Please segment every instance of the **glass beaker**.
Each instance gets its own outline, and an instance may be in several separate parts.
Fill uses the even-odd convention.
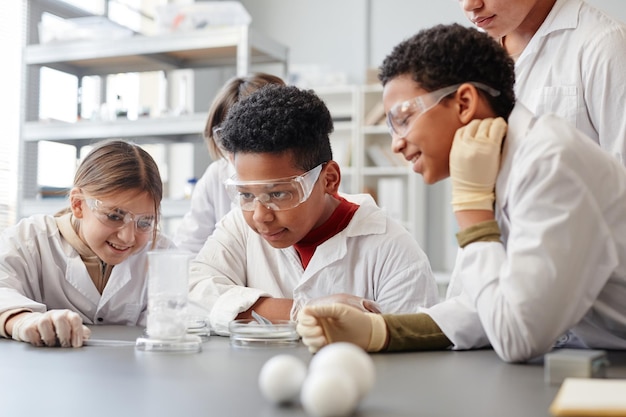
[[[146,337],[137,338],[136,347],[141,350],[162,351],[179,351],[196,352],[201,350],[201,339],[197,336],[187,334],[188,277],[189,263],[192,257],[192,253],[176,250],[156,250],[148,252],[148,307]]]

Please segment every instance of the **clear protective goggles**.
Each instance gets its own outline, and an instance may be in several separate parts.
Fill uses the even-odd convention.
[[[463,83],[461,83],[436,90],[396,104],[388,111],[386,122],[391,136],[397,136],[404,137],[409,131],[411,122],[440,103],[443,98],[455,92]],[[500,92],[484,84],[476,82],[466,82],[484,91],[494,97],[499,96]]]
[[[140,233],[147,233],[153,230],[156,220],[156,216],[153,214],[145,214],[137,215],[129,211],[118,208],[111,208],[105,207],[102,201],[92,198],[86,198],[85,200],[88,206],[98,220],[104,225],[113,229],[121,229],[131,222],[135,222],[135,230]]]
[[[220,149],[223,149],[221,137],[222,129],[221,123],[220,125],[217,125],[212,128],[212,137],[214,141]]]
[[[325,163],[323,163],[301,175],[286,178],[260,181],[240,181],[234,176],[224,182],[225,188],[232,202],[245,211],[254,211],[257,201],[263,206],[269,209],[276,211],[288,210],[296,207],[306,201],[310,196]]]

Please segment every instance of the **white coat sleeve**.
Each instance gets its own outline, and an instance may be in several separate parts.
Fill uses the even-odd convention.
[[[421,307],[426,307],[436,304],[439,298],[437,284],[431,269],[429,260],[416,241],[409,234],[398,234],[388,241],[382,243],[376,248],[371,249],[377,253],[367,255],[382,260],[381,269],[374,268],[375,274],[374,286],[376,290],[376,301],[379,305],[383,313],[400,313],[415,312]]]
[[[234,319],[239,313],[247,310],[261,297],[270,295],[259,289],[247,287],[247,264],[246,237],[248,233],[252,233],[239,210],[234,210],[224,217],[191,264],[190,269],[190,299],[210,311],[209,316],[212,328],[217,334],[228,335],[228,323]]]
[[[517,175],[512,175],[511,185],[512,192],[508,202],[511,228],[508,236],[506,254],[501,244],[478,242],[466,246],[459,266],[464,288],[473,302],[485,332],[494,349],[503,360],[511,362],[525,361],[549,351],[558,337],[577,324],[590,308],[609,278],[618,261],[617,252],[611,232],[587,183],[577,170],[561,162],[534,161],[533,169],[518,168]],[[559,163],[559,169],[553,169]]]
[[[18,225],[5,230],[0,238],[0,314],[6,311],[23,308],[38,312],[45,312],[47,308],[44,304],[34,301],[30,289],[32,285],[37,285],[42,269],[39,253],[36,248],[37,239],[31,235],[28,228]]]
[[[584,101],[592,124],[596,127],[601,147],[626,165],[626,117],[619,116],[626,101],[626,70],[626,53],[618,53],[614,51],[624,51],[626,47],[626,26],[622,25],[609,26],[587,38],[588,45],[580,51],[582,57],[581,68],[583,75]]]

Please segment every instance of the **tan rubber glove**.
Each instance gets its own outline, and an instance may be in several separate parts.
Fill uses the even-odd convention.
[[[450,174],[452,186],[452,205],[454,211],[467,210],[488,210],[493,211],[493,203],[495,198],[494,189],[500,163],[502,141],[507,132],[507,125],[504,119],[500,117],[495,119],[491,118],[480,120],[473,120],[465,126],[460,128],[456,131],[449,158]]]
[[[82,324],[82,320],[78,314],[69,310],[51,310],[44,313],[26,313],[19,317],[13,325],[12,334],[12,339],[30,343],[35,346],[44,346],[79,347],[83,345],[83,341],[88,339],[91,333],[90,329]]]
[[[297,331],[302,338],[303,342],[311,352],[315,352],[328,344],[336,342],[349,342],[355,344],[369,352],[378,352],[386,346],[388,332],[383,317],[379,314],[365,313],[354,307],[344,304],[327,304],[325,305],[305,306],[300,312],[298,318]]]

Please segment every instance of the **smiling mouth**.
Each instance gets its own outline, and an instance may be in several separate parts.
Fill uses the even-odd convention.
[[[130,248],[126,246],[121,246],[114,244],[111,242],[107,241],[107,244],[113,248],[114,249],[120,251],[124,251]]]

